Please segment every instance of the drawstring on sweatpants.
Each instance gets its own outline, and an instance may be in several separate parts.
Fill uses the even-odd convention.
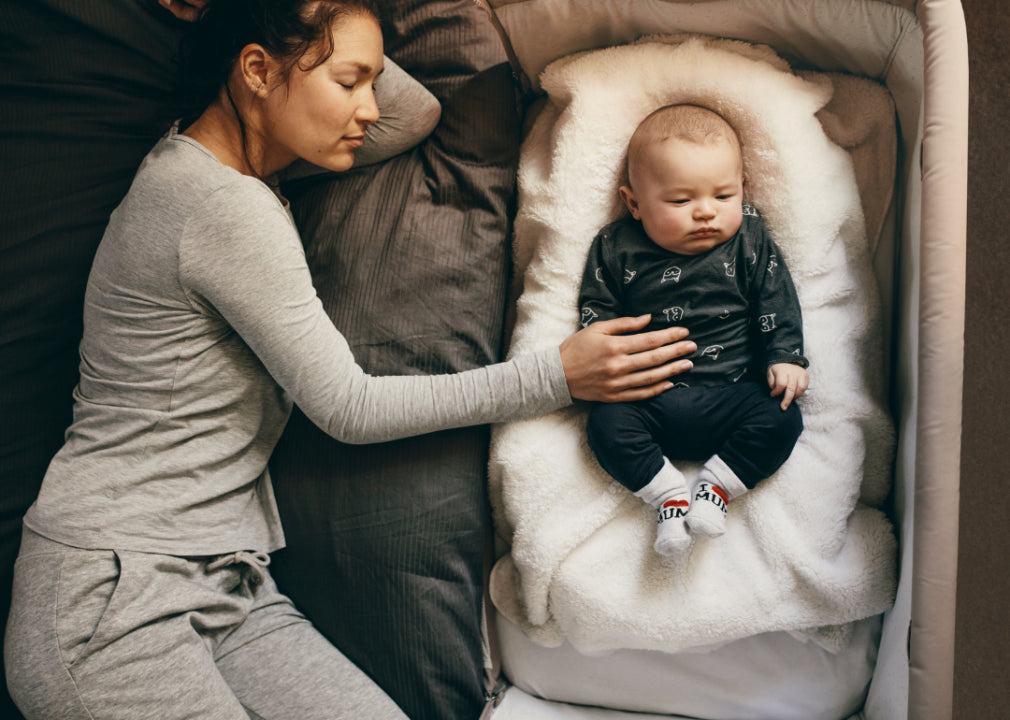
[[[250,584],[254,587],[262,583],[267,578],[264,570],[270,563],[270,556],[264,552],[253,552],[243,550],[223,555],[208,563],[205,571],[209,573],[228,566],[243,564],[249,567],[254,573],[253,577],[248,578]]]

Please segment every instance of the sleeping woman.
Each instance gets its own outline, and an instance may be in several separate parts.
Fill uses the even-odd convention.
[[[295,401],[320,428],[343,442],[370,443],[449,428],[529,417],[567,405],[575,398],[610,401],[649,398],[672,386],[667,378],[691,366],[682,357],[696,349],[680,328],[636,335],[649,318],[621,318],[580,331],[554,347],[477,370],[441,376],[371,377],[363,372],[317,298],[294,222],[270,178],[300,159],[334,172],[349,169],[369,127],[379,116],[372,88],[385,63],[376,9],[366,0],[213,0],[198,24],[204,52],[194,52],[214,91],[192,123],[179,123],[149,152],[105,232],[88,281],[73,422],[47,472],[39,497],[26,515],[5,647],[7,678],[13,698],[27,718],[320,718],[400,718],[404,715],[374,683],[323,638],[276,588],[268,571],[269,554],[285,545],[266,464]]]

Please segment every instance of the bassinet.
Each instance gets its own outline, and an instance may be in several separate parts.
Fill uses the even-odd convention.
[[[888,88],[895,102],[900,146],[896,197],[874,263],[886,302],[893,309],[891,403],[898,425],[899,450],[896,463],[893,508],[901,543],[901,575],[896,605],[885,615],[876,666],[862,713],[866,718],[948,717],[952,701],[954,601],[957,519],[951,508],[957,504],[959,462],[964,276],[967,128],[967,57],[960,5],[953,2],[850,2],[846,0],[803,3],[748,1],[599,3],[504,1],[493,4],[510,44],[521,81],[536,91],[538,76],[553,59],[581,50],[622,44],[653,33],[695,32],[769,44],[799,67],[851,73],[876,78]],[[571,702],[579,671],[618,675],[625,663],[632,674],[648,666],[648,658],[619,653],[610,660],[582,661],[568,646],[552,651],[522,643],[506,620],[503,624],[506,677],[511,664],[524,689],[550,700],[552,691]],[[494,717],[557,718],[582,716],[510,688]],[[685,659],[670,684],[691,683],[690,660]],[[615,717],[619,715],[586,713],[585,717]],[[724,668],[734,678],[733,665]],[[536,662],[534,673],[525,664]]]

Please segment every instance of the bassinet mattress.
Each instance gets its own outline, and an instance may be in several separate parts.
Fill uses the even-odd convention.
[[[722,112],[737,127],[743,142],[750,200],[760,208],[792,271],[803,308],[812,388],[802,400],[806,429],[791,458],[776,475],[733,504],[726,536],[714,541],[699,538],[687,555],[664,559],[651,551],[654,515],[601,470],[584,443],[585,407],[576,406],[540,419],[497,427],[492,438],[491,484],[497,529],[510,550],[494,567],[491,590],[497,608],[541,645],[556,646],[565,641],[586,654],[628,649],[674,651],[712,647],[760,633],[784,630],[838,652],[851,640],[854,621],[882,612],[892,603],[895,581],[895,542],[889,522],[878,509],[889,488],[894,433],[883,403],[882,336],[863,207],[850,156],[828,139],[817,116],[835,91],[852,92],[850,109],[884,118],[891,112],[886,92],[867,80],[864,85],[817,74],[798,76],[768,48],[724,40],[676,37],[579,54],[554,62],[539,79],[550,100],[525,139],[520,170],[520,204],[516,222],[516,266],[522,285],[511,352],[523,352],[559,341],[577,325],[576,296],[588,245],[597,229],[622,213],[616,191],[626,141],[641,117],[669,102],[697,102]]]
[[[497,720],[563,720],[570,717],[586,720],[646,720],[642,716],[625,713],[651,713],[645,717],[717,718],[724,720],[839,720],[859,711],[875,665],[881,622],[879,616],[855,623],[850,641],[842,651],[834,653],[781,632],[754,635],[705,653],[667,653],[658,651],[620,650],[606,656],[592,657],[581,654],[567,643],[555,648],[545,648],[530,640],[518,627],[499,615],[497,627],[503,659],[503,671],[513,684],[492,717]],[[566,708],[561,703],[598,708]]]

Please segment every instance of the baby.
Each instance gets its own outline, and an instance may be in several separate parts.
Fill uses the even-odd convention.
[[[808,387],[799,302],[784,260],[755,209],[743,203],[743,164],[739,139],[731,126],[717,113],[694,105],[673,105],[652,112],[635,130],[628,149],[628,184],[620,187],[620,195],[632,216],[601,228],[590,249],[579,298],[582,325],[620,316],[653,315],[649,330],[676,324],[688,328],[698,348],[692,357],[693,369],[674,378],[675,387],[654,398],[631,403],[595,404],[587,425],[589,443],[604,470],[659,511],[655,550],[666,555],[688,547],[693,533],[715,538],[724,533],[727,503],[775,472],[788,458],[802,430],[802,417],[795,401]],[[670,460],[705,462],[692,488]]]

